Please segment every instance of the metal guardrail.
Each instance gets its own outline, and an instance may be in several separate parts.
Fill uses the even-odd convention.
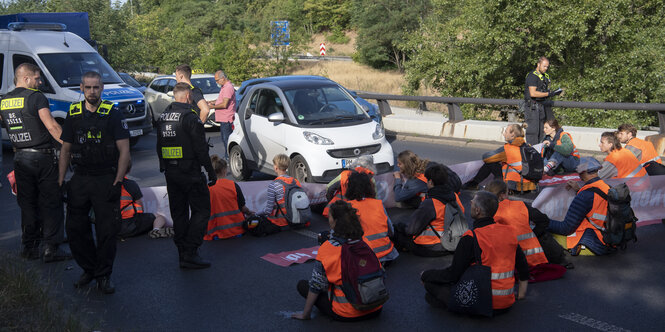
[[[464,120],[459,104],[506,105],[518,106],[524,101],[520,99],[501,99],[479,98],[440,97],[428,96],[412,96],[381,94],[357,91],[358,96],[365,99],[372,99],[376,100],[380,111],[382,115],[388,115],[392,113],[388,100],[403,101],[413,101],[421,103],[419,109],[426,109],[426,103],[431,102],[446,104],[448,109],[448,117],[450,122],[459,122]],[[599,102],[557,101],[551,101],[552,107],[567,108],[599,109],[608,110],[642,110],[658,112],[659,128],[659,134],[665,134],[665,104],[655,103],[621,103]]]

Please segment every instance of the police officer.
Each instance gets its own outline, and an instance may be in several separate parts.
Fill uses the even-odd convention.
[[[44,245],[42,258],[44,262],[52,262],[71,258],[71,255],[57,248],[64,238],[63,225],[64,214],[62,202],[57,181],[57,159],[54,149],[53,138],[60,142],[61,127],[52,117],[46,97],[37,90],[41,80],[39,67],[25,62],[15,69],[15,82],[16,88],[3,97],[0,107],[0,115],[15,151],[14,164],[18,203],[21,209],[22,242],[23,248],[21,255],[28,259],[38,259],[40,255],[39,246],[42,241]]]
[[[210,263],[201,259],[197,249],[201,246],[211,212],[209,191],[206,185],[206,179],[201,170],[202,165],[208,174],[208,186],[214,185],[216,181],[216,176],[209,157],[203,124],[191,105],[191,86],[186,83],[177,83],[173,90],[175,100],[160,116],[157,122],[158,135],[157,140],[157,151],[160,162],[160,170],[165,172],[171,215],[173,219],[175,232],[174,241],[178,249],[180,268],[200,269],[210,267]]]
[[[545,135],[543,131],[544,122],[549,119],[553,119],[554,117],[551,106],[550,97],[561,94],[563,90],[559,88],[553,91],[549,90],[550,80],[549,75],[546,73],[549,67],[549,60],[544,56],[539,58],[536,69],[526,75],[524,95],[525,101],[525,121],[528,125],[526,132],[526,141],[530,144],[538,144],[544,139]]]
[[[209,112],[209,107],[207,102],[204,98],[202,91],[198,87],[194,87],[191,82],[192,70],[190,66],[185,64],[183,64],[176,67],[175,75],[177,83],[186,83],[190,88],[190,103],[193,109],[199,117],[204,124],[207,120]]]
[[[67,186],[67,219],[66,228],[74,258],[84,272],[74,286],[78,288],[87,285],[96,277],[98,289],[106,294],[114,293],[115,289],[110,279],[116,251],[116,236],[120,227],[121,214],[119,209],[122,180],[130,161],[129,142],[129,133],[122,113],[113,107],[113,103],[100,98],[104,87],[100,74],[93,72],[87,72],[82,77],[80,88],[86,100],[71,105],[63,127],[61,155],[58,181],[62,186],[70,159],[74,167],[74,173]],[[93,241],[92,225],[88,215],[91,207],[94,211],[96,241]]]

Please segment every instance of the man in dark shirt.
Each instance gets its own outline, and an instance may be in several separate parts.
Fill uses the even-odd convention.
[[[190,104],[191,87],[185,83],[177,83],[173,90],[175,101],[160,115],[157,125],[158,134],[157,141],[157,152],[160,162],[160,170],[165,172],[171,214],[174,224],[175,235],[174,241],[178,249],[180,268],[198,269],[210,267],[210,263],[202,259],[199,255],[198,250],[202,243],[211,212],[209,191],[206,185],[206,179],[201,170],[202,166],[206,169],[209,187],[216,183],[216,176],[209,158],[203,123],[195,114]]]
[[[436,307],[446,307],[450,296],[451,287],[459,280],[468,267],[476,261],[474,247],[476,241],[469,230],[460,240],[454,254],[452,265],[444,269],[434,269],[421,272],[421,280],[427,292],[425,297],[427,302]],[[479,229],[495,224],[493,218],[498,206],[498,200],[495,195],[484,191],[479,191],[471,202],[471,216],[474,220],[473,227],[479,234]],[[519,285],[517,299],[525,298],[529,275],[529,267],[525,256],[518,244],[515,251],[514,266],[519,275]],[[481,257],[483,250],[490,250],[493,248],[483,248],[481,244],[480,249]],[[503,246],[505,243],[493,243],[494,246]],[[484,260],[482,264],[487,265]],[[496,310],[495,313],[501,312]],[[488,253],[488,256],[493,256]]]
[[[544,139],[545,135],[543,131],[544,121],[554,118],[549,98],[560,94],[563,89],[557,89],[553,91],[549,90],[550,76],[546,73],[549,67],[549,60],[544,56],[539,58],[536,69],[526,75],[524,95],[525,101],[525,121],[528,125],[525,136],[527,143],[534,145],[539,143]]]
[[[194,87],[191,82],[192,70],[189,65],[183,64],[176,67],[175,75],[177,83],[187,83],[191,90],[190,93],[190,104],[201,120],[202,123],[206,123],[209,113],[209,107],[207,102],[204,98],[202,91],[198,87]]]
[[[14,159],[15,176],[17,188],[17,200],[21,210],[22,243],[23,247],[22,256],[28,259],[38,259],[40,255],[39,248],[41,241],[44,245],[43,256],[44,263],[72,258],[70,254],[58,249],[59,244],[64,240],[64,218],[62,202],[57,181],[57,158],[54,151],[53,138],[60,142],[61,127],[52,117],[46,97],[37,89],[41,81],[40,70],[34,64],[24,63],[15,68],[16,88],[3,97],[0,109],[0,118],[6,127],[11,142],[16,151]]]
[[[63,127],[58,183],[62,186],[71,159],[75,172],[67,186],[67,219],[66,228],[73,256],[84,272],[74,286],[78,288],[87,285],[96,277],[98,288],[105,294],[114,293],[115,289],[110,279],[116,252],[116,238],[119,228],[121,215],[119,211],[122,181],[130,161],[129,142],[129,132],[122,113],[114,107],[112,102],[100,99],[104,88],[100,73],[88,72],[82,76],[80,88],[85,100],[71,105]],[[91,207],[95,214],[95,229],[96,241],[93,241],[92,225],[88,217]]]

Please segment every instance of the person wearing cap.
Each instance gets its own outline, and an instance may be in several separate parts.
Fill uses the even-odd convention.
[[[575,190],[577,194],[570,205],[563,221],[550,220],[548,230],[553,233],[566,236],[566,247],[574,256],[579,254],[582,249],[589,249],[594,255],[603,255],[609,253],[609,247],[603,242],[600,228],[605,227],[605,217],[607,213],[607,201],[593,190],[599,190],[607,194],[610,188],[598,175],[599,170],[603,167],[594,157],[583,157],[576,169],[585,185],[581,186],[575,181],[568,181],[566,189]]]

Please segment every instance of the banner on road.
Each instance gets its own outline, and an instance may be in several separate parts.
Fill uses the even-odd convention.
[[[292,251],[282,252],[276,254],[270,253],[263,256],[261,258],[267,261],[280,266],[287,267],[295,263],[301,264],[316,258],[319,246],[313,246],[315,247],[301,249]]]

